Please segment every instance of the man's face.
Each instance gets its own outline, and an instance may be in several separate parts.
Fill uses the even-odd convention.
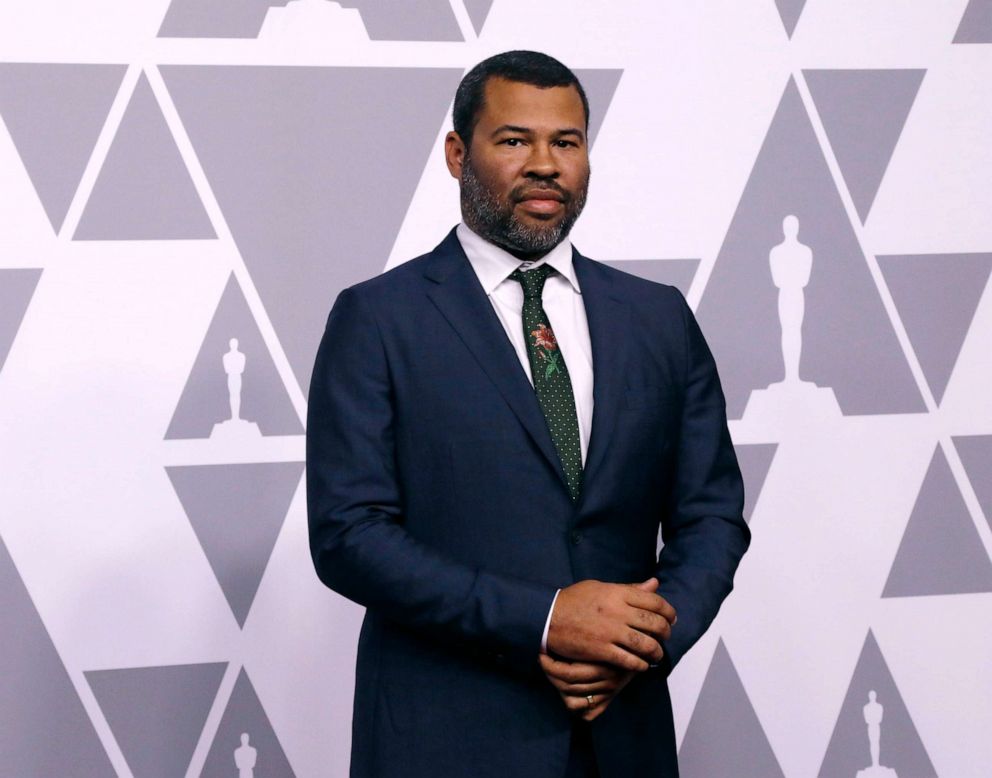
[[[590,171],[586,139],[586,121],[581,99],[574,86],[543,88],[493,77],[486,82],[484,104],[473,133],[470,148],[466,149],[458,135],[450,132],[446,140],[446,156],[450,172],[460,180],[462,215],[467,225],[483,237],[521,257],[546,254],[566,236],[585,205]]]

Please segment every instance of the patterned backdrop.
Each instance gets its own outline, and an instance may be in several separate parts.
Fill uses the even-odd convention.
[[[748,486],[746,513],[755,538],[719,619],[671,677],[681,761],[685,777],[964,778],[990,775],[992,711],[992,290],[992,0],[735,0],[592,2],[516,0],[31,0],[0,6],[0,774],[7,776],[346,776],[355,647],[362,610],[321,586],[309,563],[302,478],[306,387],[325,316],[340,289],[432,248],[458,219],[457,185],[444,168],[442,150],[455,86],[468,66],[508,47],[544,49],[576,69],[590,94],[593,174],[589,205],[572,236],[583,253],[684,291],[721,366],[732,433]]]

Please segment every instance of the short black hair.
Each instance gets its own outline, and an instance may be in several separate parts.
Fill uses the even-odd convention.
[[[511,81],[529,84],[543,88],[575,86],[581,99],[588,129],[589,119],[589,105],[584,89],[575,74],[558,60],[544,53],[526,50],[513,50],[494,55],[477,64],[463,77],[456,91],[453,110],[453,128],[467,148],[470,144],[472,134],[484,105],[484,90],[486,82],[492,78],[501,78]]]

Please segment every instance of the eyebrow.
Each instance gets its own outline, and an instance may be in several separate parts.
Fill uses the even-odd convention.
[[[494,137],[503,132],[514,132],[524,134],[531,134],[533,129],[525,127],[505,124],[497,128],[492,132],[491,136]],[[577,128],[563,128],[556,131],[556,136],[572,135],[584,139],[585,135],[583,131]]]

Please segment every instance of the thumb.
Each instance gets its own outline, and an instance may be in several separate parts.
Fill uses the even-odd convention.
[[[656,577],[652,577],[643,582],[632,584],[635,588],[644,591],[651,592],[655,592],[659,586],[659,582]]]

